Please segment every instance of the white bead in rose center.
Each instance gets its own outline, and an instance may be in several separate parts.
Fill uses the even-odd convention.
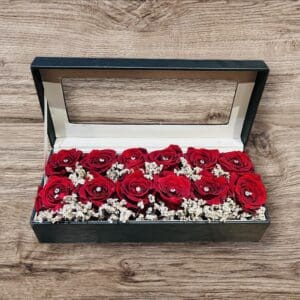
[[[252,192],[246,190],[244,193],[246,197],[248,197],[252,195]]]
[[[177,191],[175,190],[177,189],[174,188],[170,189],[170,191],[171,193],[175,193]]]
[[[210,190],[210,188],[206,186],[203,188],[204,192],[209,192]]]
[[[162,160],[165,161],[169,160],[169,158],[165,156],[164,157],[163,155]]]
[[[54,193],[57,194],[61,191],[60,190],[59,188],[55,188]]]
[[[206,162],[202,159],[200,159],[200,164],[204,164]]]
[[[68,159],[64,159],[63,161],[64,163],[68,163],[69,160]]]
[[[141,192],[141,187],[137,186],[136,188],[136,192]]]
[[[101,192],[102,190],[103,189],[99,186],[96,187],[96,192]]]
[[[105,162],[105,159],[103,158],[99,158],[99,162],[102,162],[100,163]]]
[[[235,159],[233,160],[234,164],[239,164],[239,160]]]
[[[136,158],[137,157],[133,156],[132,155],[131,160],[136,160]]]

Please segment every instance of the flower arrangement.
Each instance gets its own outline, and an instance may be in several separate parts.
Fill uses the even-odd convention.
[[[254,172],[254,167],[248,155],[244,152],[236,151],[221,153],[217,150],[199,149],[191,147],[184,153],[178,145],[171,145],[165,149],[149,152],[143,148],[136,148],[128,149],[119,154],[110,149],[96,150],[86,153],[76,149],[62,150],[51,155],[46,165],[44,185],[39,187],[35,202],[35,212],[34,221],[39,222],[62,222],[75,221],[79,222],[94,221],[125,222],[130,220],[143,221],[155,220],[168,221],[176,220],[189,221],[218,221],[225,222],[229,220],[266,220],[265,213],[266,191],[259,175]]]

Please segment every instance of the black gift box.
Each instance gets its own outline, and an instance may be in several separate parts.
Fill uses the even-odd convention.
[[[64,148],[83,147],[92,140],[101,141],[102,146],[112,147],[119,151],[134,144],[137,139],[146,143],[138,146],[154,147],[170,142],[176,143],[185,146],[199,146],[206,147],[205,141],[215,141],[214,146],[226,139],[232,149],[242,150],[247,142],[257,109],[268,75],[268,67],[263,61],[203,60],[138,59],[109,59],[36,57],[32,63],[31,68],[41,107],[44,115],[44,103],[48,104],[47,115],[47,130],[50,143],[54,152]],[[149,124],[81,124],[70,122],[62,88],[62,79],[67,78],[128,78],[182,78],[221,79],[235,80],[237,84],[228,122],[220,125],[170,124],[161,125]],[[195,241],[259,241],[270,222],[266,210],[266,220],[246,221],[228,221],[224,222],[214,221],[132,221],[126,223],[110,223],[106,221],[62,222],[53,224],[49,222],[38,223],[34,221],[35,210],[29,222],[40,242],[172,242]]]

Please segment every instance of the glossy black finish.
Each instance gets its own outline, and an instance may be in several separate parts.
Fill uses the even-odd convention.
[[[208,241],[222,242],[223,241],[259,241],[269,224],[269,221],[233,221],[224,223],[203,221],[195,222],[171,221],[133,221],[124,224],[120,223],[111,224],[106,221],[91,221],[87,222],[70,222],[53,224],[49,223],[41,223],[31,222],[31,225],[39,241],[49,243],[76,243],[87,242],[91,243],[102,242],[185,242]]]
[[[241,134],[241,139],[244,145],[247,143],[256,114],[261,97],[266,83],[269,71],[270,70],[266,69],[265,70],[257,72],[257,75],[254,88],[253,89],[251,97],[246,115],[243,126]]]
[[[174,59],[143,59],[121,58],[93,58],[59,57],[36,57],[31,64],[31,69],[47,69],[51,68],[56,69],[66,69],[64,68],[73,69],[142,69],[181,70],[187,69],[188,70],[201,70],[240,71],[242,70],[247,71],[251,70],[254,71],[264,71],[269,69],[263,60],[196,60]]]

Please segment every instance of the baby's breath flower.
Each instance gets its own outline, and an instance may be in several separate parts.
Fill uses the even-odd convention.
[[[202,169],[198,167],[193,168],[190,166],[185,158],[181,157],[180,159],[181,161],[181,165],[182,165],[180,169],[174,169],[174,173],[177,175],[184,175],[190,179],[191,180],[195,181],[201,179],[201,175],[199,174]]]
[[[157,165],[156,162],[145,162],[145,170],[140,169],[144,172],[144,177],[150,180],[153,180],[155,175],[159,174],[162,170],[163,169],[163,165]]]
[[[128,169],[124,168],[124,165],[119,163],[114,163],[111,168],[106,172],[106,176],[111,179],[111,180],[115,182],[121,177],[126,174],[132,172]]]

